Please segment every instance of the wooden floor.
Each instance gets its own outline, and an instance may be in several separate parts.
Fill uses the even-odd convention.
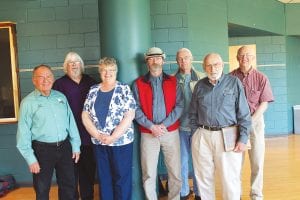
[[[265,160],[264,183],[264,194],[265,200],[300,200],[300,135],[289,135],[291,136],[274,137],[266,139],[266,155]],[[5,196],[0,199],[3,200],[31,200],[35,199],[34,192],[32,188],[19,188],[13,191],[12,191]],[[250,187],[249,182],[250,173],[248,157],[247,158],[244,166],[243,173],[243,193],[242,200],[249,200],[248,193]],[[51,187],[50,200],[57,200],[57,187]],[[220,188],[221,187],[217,186],[217,200],[221,200],[220,193]],[[98,191],[96,186],[96,192],[95,196],[98,196]],[[160,198],[163,200],[167,198]]]

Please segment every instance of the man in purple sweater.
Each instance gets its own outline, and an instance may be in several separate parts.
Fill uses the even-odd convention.
[[[95,168],[95,164],[92,143],[89,135],[82,123],[81,115],[85,98],[91,86],[97,83],[94,79],[87,75],[83,74],[84,68],[84,64],[82,59],[76,52],[70,52],[66,55],[63,67],[65,75],[55,81],[53,89],[57,90],[63,93],[67,98],[77,124],[81,139],[81,154],[79,162],[75,164],[75,176],[76,186],[79,183],[79,192],[76,190],[76,199],[79,199],[79,193],[80,191],[80,196],[82,200],[92,200],[94,196],[94,186]]]

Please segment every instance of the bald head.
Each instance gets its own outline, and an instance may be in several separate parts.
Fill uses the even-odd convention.
[[[243,46],[242,46],[238,49],[237,54],[237,55],[242,54],[245,52],[249,53],[247,54],[255,55],[255,53],[254,49],[249,46],[245,45]]]
[[[216,53],[210,53],[205,56],[203,60],[203,68],[211,82],[215,83],[221,76],[223,71],[224,64],[222,59],[220,55]]]
[[[32,80],[33,84],[37,90],[41,92],[41,94],[45,96],[49,96],[52,86],[54,82],[54,76],[50,67],[46,65],[42,64],[42,65],[37,66],[33,69],[33,73]]]
[[[210,53],[206,55],[203,60],[203,67],[205,67],[205,66],[209,60],[213,59],[214,60],[218,60],[219,62],[223,62],[222,58],[221,57],[218,53]]]
[[[180,73],[185,74],[190,74],[191,72],[193,58],[192,54],[190,50],[186,48],[182,48],[178,50],[176,56],[176,60],[179,67]]]
[[[192,52],[187,48],[181,48],[177,51],[176,58],[178,57],[178,54],[185,53],[187,54],[185,55],[190,55],[188,56],[192,57]]]
[[[255,63],[254,64],[255,57],[255,53],[254,49],[249,46],[243,46],[239,48],[237,52],[237,61],[238,59],[240,69],[244,72],[246,72],[252,68]]]

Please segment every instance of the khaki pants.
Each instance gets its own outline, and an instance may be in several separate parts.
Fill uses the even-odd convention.
[[[264,130],[265,126],[264,121],[264,116],[260,117],[257,121],[253,122],[252,127],[250,134],[250,139],[251,147],[248,151],[250,161],[251,171],[251,188],[250,195],[252,200],[262,200],[263,198],[263,170],[264,166],[265,144],[265,135]]]
[[[195,175],[198,187],[198,191],[200,191],[201,199],[208,200],[215,200],[215,176],[219,178],[221,183],[222,191],[222,200],[240,200],[240,178],[242,157],[242,153],[228,152],[224,152],[224,146],[222,132],[220,131],[209,131],[205,129],[199,128],[195,132],[192,138],[192,154],[194,170]]]
[[[181,182],[181,176],[180,153],[180,143],[178,130],[166,133],[162,136],[157,138],[151,134],[145,133],[141,133],[141,160],[142,172],[143,184],[145,192],[146,198],[150,200],[157,200],[156,186],[157,172],[157,167],[160,149],[162,150],[164,157],[164,161],[167,168],[168,174],[168,186],[169,190],[168,197],[169,200],[175,200],[180,199]]]

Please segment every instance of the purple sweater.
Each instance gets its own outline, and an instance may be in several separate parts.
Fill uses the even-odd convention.
[[[89,133],[87,131],[84,126],[82,122],[81,115],[83,107],[84,102],[87,94],[91,86],[97,84],[97,83],[94,79],[87,75],[83,74],[82,78],[79,84],[78,84],[71,79],[66,75],[56,80],[52,88],[61,92],[66,96],[73,113],[78,129],[80,134],[81,140],[82,145],[92,145]]]

